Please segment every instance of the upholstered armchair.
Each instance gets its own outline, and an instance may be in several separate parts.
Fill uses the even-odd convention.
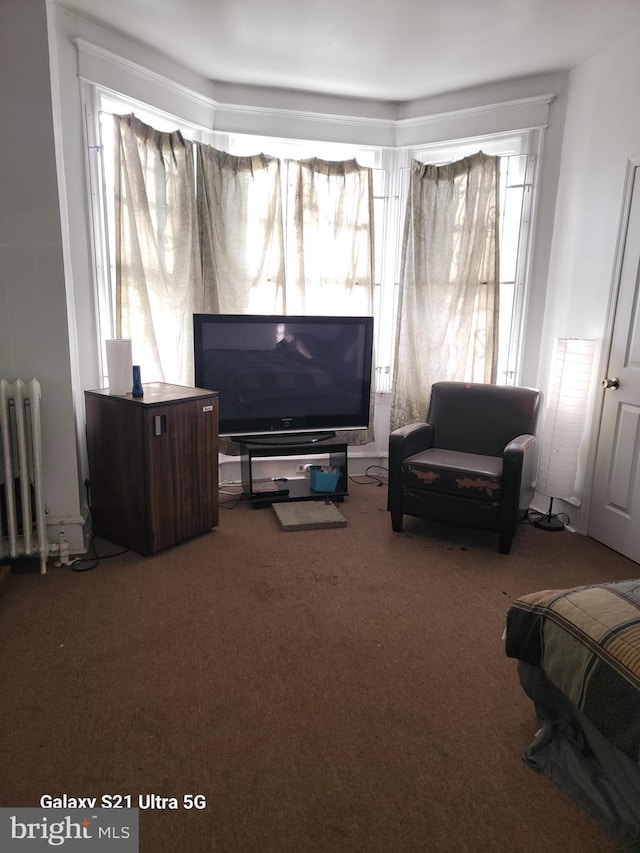
[[[389,443],[389,471],[388,504],[393,530],[399,532],[403,527],[403,516],[407,515],[496,531],[499,535],[499,553],[509,554],[513,535],[528,509],[533,496],[537,469],[538,445],[535,435],[541,400],[540,391],[531,388],[499,386],[479,383],[439,382],[433,384],[426,422],[407,425],[391,432]]]

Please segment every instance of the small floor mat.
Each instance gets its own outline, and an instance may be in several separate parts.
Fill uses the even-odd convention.
[[[332,502],[310,500],[306,501],[276,502],[271,505],[281,526],[282,530],[286,532],[324,528],[332,528],[343,527],[347,525],[347,521]]]

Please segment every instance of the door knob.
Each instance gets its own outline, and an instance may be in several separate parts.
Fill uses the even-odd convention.
[[[610,388],[617,389],[619,386],[619,379],[615,377],[608,377],[603,380],[601,384],[604,389],[612,389]]]

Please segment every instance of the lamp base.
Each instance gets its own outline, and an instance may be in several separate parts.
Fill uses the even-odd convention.
[[[550,502],[548,511],[537,519],[531,522],[537,527],[546,531],[554,532],[563,530],[566,526],[568,522],[567,516],[564,516],[565,520],[559,515],[552,512],[553,498],[550,498]]]
[[[566,527],[566,523],[560,519],[558,515],[548,513],[533,521],[534,526],[547,531],[558,531],[562,530]]]

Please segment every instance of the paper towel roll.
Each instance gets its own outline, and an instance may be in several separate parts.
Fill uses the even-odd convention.
[[[108,339],[106,343],[107,368],[109,384],[109,390],[112,395],[123,396],[132,391],[132,352],[130,339]]]

